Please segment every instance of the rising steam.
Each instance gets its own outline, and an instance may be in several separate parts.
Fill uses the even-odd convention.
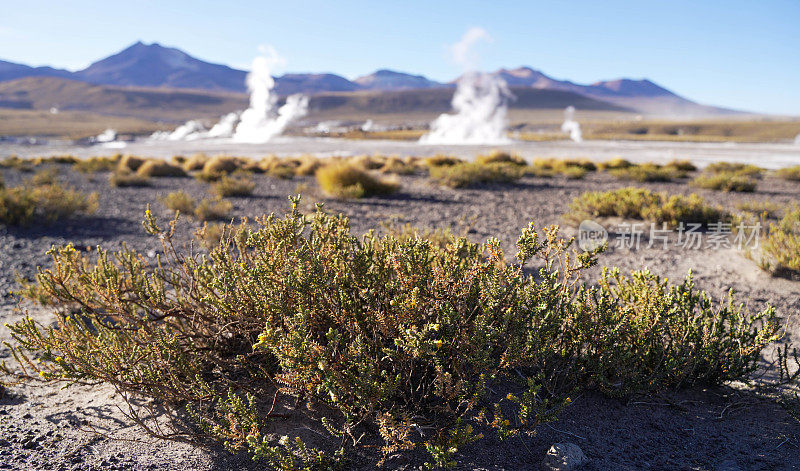
[[[232,138],[233,141],[243,143],[264,143],[281,134],[295,120],[305,115],[308,108],[308,97],[299,94],[288,96],[284,105],[277,107],[278,95],[274,93],[275,82],[271,74],[272,70],[283,61],[272,48],[265,48],[264,55],[254,58],[251,71],[247,77],[247,85],[250,92],[250,101],[249,108],[243,111],[230,113],[222,117],[214,126],[207,130],[199,120],[188,121],[171,132],[157,132],[152,135],[150,139],[177,141],[188,141],[215,138]]]
[[[506,135],[507,119],[507,102],[512,97],[505,82],[498,76],[476,71],[477,58],[473,48],[480,40],[491,41],[487,32],[481,28],[471,28],[451,49],[452,58],[464,68],[465,73],[458,79],[457,88],[452,100],[452,107],[456,114],[443,114],[431,123],[429,132],[421,137],[420,143],[431,144],[502,144],[510,141]]]
[[[577,121],[574,120],[575,108],[572,106],[568,106],[564,112],[564,121],[561,127],[562,132],[569,134],[571,140],[575,142],[582,142],[582,133],[580,125]]]

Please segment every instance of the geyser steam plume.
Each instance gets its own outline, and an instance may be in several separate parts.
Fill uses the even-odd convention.
[[[271,75],[272,69],[283,61],[272,48],[267,48],[264,56],[257,57],[253,62],[252,70],[247,77],[247,84],[250,91],[250,107],[245,111],[229,113],[223,117],[208,131],[199,120],[188,121],[171,132],[163,131],[155,132],[150,138],[154,140],[189,141],[201,139],[222,138],[232,138],[235,142],[250,143],[263,143],[282,133],[291,122],[307,113],[308,98],[298,94],[287,97],[285,104],[277,109],[278,96],[273,91],[275,83]]]
[[[571,140],[575,142],[582,142],[582,132],[580,126],[578,122],[574,120],[575,108],[572,106],[568,106],[565,110],[564,114],[565,118],[563,123],[561,127],[562,132],[569,134]]]
[[[429,132],[420,138],[420,143],[431,144],[502,144],[510,141],[506,134],[507,120],[507,102],[512,96],[504,80],[500,77],[475,70],[474,45],[481,40],[491,41],[487,32],[481,28],[471,28],[451,50],[454,61],[463,66],[465,73],[458,79],[457,88],[451,103],[456,114],[443,114],[431,123]]]
[[[276,110],[278,96],[272,92],[275,84],[271,74],[271,69],[282,61],[272,48],[268,48],[268,55],[256,57],[253,62],[251,71],[247,77],[247,83],[250,94],[250,107],[242,113],[233,137],[234,141],[245,143],[263,143],[282,133],[291,122],[307,113],[308,98],[302,95],[294,95],[287,97],[285,104]]]

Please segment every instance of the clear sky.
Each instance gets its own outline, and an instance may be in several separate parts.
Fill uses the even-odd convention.
[[[468,1],[450,2],[426,0],[382,1],[319,0],[271,1],[139,0],[135,2],[82,0],[27,2],[0,0],[0,59],[36,65],[50,65],[75,71],[138,40],[177,47],[201,59],[246,68],[260,45],[272,45],[286,60],[286,72],[334,72],[352,79],[381,67],[421,74],[437,80],[449,81],[462,72],[448,57],[447,46],[457,41],[468,28],[476,26],[487,29],[494,41],[481,49],[481,69],[529,65],[554,77],[584,83],[621,77],[650,79],[686,97],[703,103],[763,112],[800,115],[800,0],[670,0],[638,1],[632,0]]]

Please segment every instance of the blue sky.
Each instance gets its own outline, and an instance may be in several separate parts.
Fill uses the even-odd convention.
[[[648,78],[684,96],[702,103],[773,113],[800,115],[800,0],[654,1],[584,0],[435,2],[414,0],[373,2],[343,0],[279,1],[157,1],[117,2],[84,0],[32,2],[0,1],[0,59],[77,70],[138,40],[178,47],[201,59],[246,68],[260,45],[272,45],[286,60],[286,72],[334,72],[352,79],[381,67],[422,74],[438,80],[451,80],[462,71],[448,57],[447,46],[457,41],[468,28],[476,26],[486,29],[494,40],[481,48],[481,69],[529,65],[557,78],[584,83],[621,77]]]

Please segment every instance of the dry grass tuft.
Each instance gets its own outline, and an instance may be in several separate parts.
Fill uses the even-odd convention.
[[[377,178],[362,168],[349,162],[327,164],[320,167],[316,173],[316,178],[323,191],[332,196],[339,198],[357,198],[389,194],[398,190],[399,184],[390,181]]]
[[[147,161],[140,166],[136,172],[138,175],[146,177],[185,177],[187,174],[181,166],[167,162],[166,161],[153,159]]]

